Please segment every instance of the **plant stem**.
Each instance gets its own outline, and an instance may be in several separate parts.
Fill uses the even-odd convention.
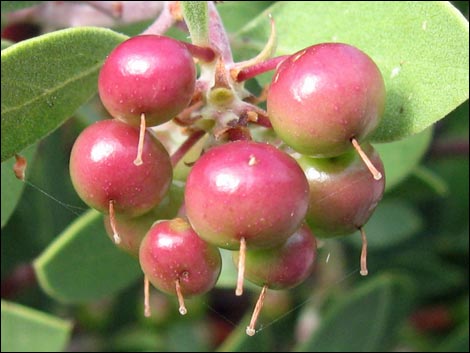
[[[190,52],[192,56],[201,60],[205,62],[211,62],[215,59],[216,55],[216,54],[212,48],[200,46],[185,42],[180,42],[185,45]]]
[[[268,59],[252,66],[243,69],[238,72],[233,78],[238,82],[242,82],[255,77],[268,71],[274,70],[279,64],[289,57],[289,55],[283,55],[285,56],[280,56],[273,58]]]
[[[208,1],[209,17],[209,34],[210,44],[212,48],[219,52],[222,58],[226,65],[229,65],[233,63],[233,58],[230,44],[227,33],[223,24],[220,16],[213,1]]]
[[[163,7],[162,11],[154,22],[142,33],[143,35],[150,34],[159,35],[165,33],[169,29],[175,24],[176,20],[172,13],[171,14],[170,8],[172,1],[164,1]]]
[[[197,130],[193,132],[180,147],[175,151],[171,157],[171,162],[173,166],[174,167],[175,167],[185,154],[204,136],[206,132],[202,130]]]

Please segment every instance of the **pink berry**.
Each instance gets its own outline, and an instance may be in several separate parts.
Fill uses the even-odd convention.
[[[248,247],[272,247],[281,243],[299,228],[305,216],[308,205],[308,184],[302,170],[293,158],[269,144],[246,141],[238,141],[211,148],[196,163],[188,176],[185,193],[185,205],[188,218],[197,233],[205,240],[220,247],[230,249],[239,249],[241,239],[244,238]]]
[[[267,108],[272,125],[279,137],[298,152],[315,157],[333,157],[352,149],[351,140],[363,141],[377,126],[383,113],[385,104],[385,84],[379,69],[372,59],[363,52],[350,45],[339,43],[323,43],[306,48],[294,54],[280,64],[274,76],[268,92],[267,101]]]
[[[309,228],[305,224],[287,239],[285,243],[275,248],[249,250],[246,252],[245,273],[245,278],[254,283],[260,286],[266,286],[271,289],[283,289],[295,287],[304,281],[312,272],[314,267],[316,255],[316,240]],[[234,263],[238,263],[239,252],[233,252]]]
[[[70,163],[70,171],[72,182],[79,196],[90,206],[102,212],[107,213],[111,201],[117,214],[124,214],[132,217],[144,214],[153,208],[162,200],[170,185],[172,176],[172,166],[167,152],[158,140],[156,140],[148,131],[143,150],[144,162],[138,167],[134,165],[133,161],[135,157],[139,138],[139,130],[131,126],[116,120],[102,120],[85,129],[76,140],[71,152]]]
[[[328,159],[320,159],[303,156],[298,161],[304,170],[310,187],[310,194],[309,209],[307,213],[307,221],[317,236],[324,237],[350,234],[356,231],[365,224],[372,214],[383,195],[385,184],[385,178],[375,180],[367,167],[353,150],[343,155]],[[376,168],[384,175],[384,169],[379,155],[370,144],[363,144],[363,148]]]
[[[100,72],[98,85],[100,97],[105,107],[113,117],[135,126],[139,126],[141,122],[141,115],[144,114],[147,126],[154,126],[169,121],[187,107],[193,95],[196,77],[196,71],[192,56],[184,44],[168,37],[156,35],[142,35],[128,39],[113,50],[106,60]]]
[[[221,256],[218,248],[205,242],[198,236],[187,222],[180,218],[156,222],[148,232],[141,244],[139,258],[142,269],[149,281],[158,289],[169,294],[177,294],[175,282],[179,282],[182,295],[187,296],[199,295],[205,293],[214,287],[221,270]]]

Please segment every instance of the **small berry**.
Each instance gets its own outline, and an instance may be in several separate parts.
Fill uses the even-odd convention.
[[[303,156],[299,158],[298,162],[303,169],[308,180],[310,191],[309,206],[306,219],[309,225],[318,237],[327,237],[345,235],[355,232],[367,222],[383,195],[385,184],[385,179],[375,180],[358,155],[353,150],[340,156],[331,158],[314,158]],[[383,175],[384,169],[379,155],[369,143],[362,146],[374,164]]]
[[[146,126],[154,126],[169,121],[187,107],[193,95],[196,77],[196,71],[192,56],[184,44],[172,38],[156,35],[142,35],[128,39],[113,50],[106,60],[100,72],[98,85],[101,101],[112,116],[134,126],[141,126],[141,114],[145,115]]]
[[[240,246],[240,240],[244,238],[248,247],[253,248],[273,247],[282,243],[299,228],[303,221],[308,207],[308,184],[302,170],[293,158],[269,144],[246,141],[237,141],[218,146],[209,150],[196,162],[188,176],[185,193],[185,205],[188,218],[197,233],[205,240],[222,248],[238,250]]]
[[[303,156],[297,161],[303,168],[309,182],[310,194],[309,208],[306,219],[309,225],[318,237],[329,237],[349,234],[359,230],[362,238],[362,247],[360,263],[361,267],[360,273],[364,276],[368,274],[367,265],[367,239],[363,227],[372,214],[383,195],[385,184],[384,177],[378,180],[372,176],[369,169],[357,154],[352,151],[337,157],[320,159]],[[384,169],[380,157],[370,144],[364,144],[364,151],[368,156],[381,175],[384,175]]]
[[[344,153],[352,148],[351,142],[353,138],[361,143],[377,126],[383,113],[385,104],[385,84],[379,69],[372,59],[363,52],[350,45],[339,43],[323,43],[306,48],[294,54],[280,64],[274,76],[268,92],[267,101],[267,108],[272,125],[279,137],[298,152],[315,157],[333,157]]]
[[[170,185],[172,176],[172,168],[168,154],[162,145],[148,131],[143,151],[145,162],[139,168],[132,164],[136,153],[139,130],[131,126],[116,120],[102,120],[88,127],[80,134],[73,146],[70,159],[70,171],[72,182],[77,192],[84,202],[90,206],[104,213],[108,213],[111,204],[117,215],[121,214],[131,217],[139,216],[151,210],[163,199]]]
[[[153,225],[143,240],[140,249],[139,258],[142,269],[147,279],[158,289],[169,294],[176,294],[180,303],[180,313],[185,315],[186,311],[184,304],[183,296],[187,297],[204,294],[214,287],[221,270],[221,256],[218,248],[205,242],[198,236],[187,222],[180,218],[158,222]]]

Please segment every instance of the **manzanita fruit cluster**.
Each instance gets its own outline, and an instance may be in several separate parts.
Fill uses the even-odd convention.
[[[379,155],[367,141],[368,135],[377,127],[384,110],[385,88],[381,73],[372,59],[359,49],[345,43],[323,43],[313,45],[291,55],[274,58],[269,57],[275,39],[273,34],[264,52],[251,60],[235,64],[225,33],[217,33],[205,47],[182,42],[169,37],[153,34],[136,36],[122,43],[109,54],[100,72],[98,86],[102,103],[114,119],[102,120],[86,128],[77,139],[71,152],[70,173],[76,191],[87,204],[105,214],[106,229],[115,244],[138,258],[145,277],[146,299],[147,304],[149,283],[164,292],[178,296],[181,315],[186,313],[184,298],[205,293],[215,287],[222,265],[219,248],[231,250],[238,273],[235,295],[242,295],[244,278],[263,288],[246,334],[253,335],[267,289],[293,288],[303,281],[313,272],[317,249],[315,237],[328,237],[346,235],[359,230],[362,234],[361,275],[367,275],[366,255],[367,243],[363,228],[384,193],[384,170]],[[172,184],[173,169],[185,154],[204,136],[204,145],[198,158],[190,163],[191,168],[185,184],[184,201],[175,219],[160,219],[158,209]],[[265,91],[266,111],[258,105],[263,99],[252,95],[244,86],[244,81],[270,70],[274,70],[272,81]],[[159,141],[155,126],[160,129],[176,129],[189,136],[170,157],[165,141]],[[261,128],[272,133],[258,133]],[[151,313],[146,303],[146,315]]]

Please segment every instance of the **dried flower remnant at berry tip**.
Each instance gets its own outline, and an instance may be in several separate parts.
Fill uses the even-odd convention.
[[[15,159],[16,161],[13,167],[13,170],[15,174],[16,178],[24,182],[25,180],[25,174],[27,166],[27,162],[26,158],[18,154],[15,154]]]

